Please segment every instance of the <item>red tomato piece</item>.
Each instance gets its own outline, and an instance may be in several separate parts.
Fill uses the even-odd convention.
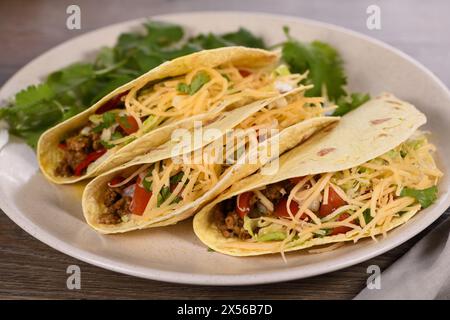
[[[319,212],[319,216],[323,218],[324,217],[325,217],[336,210],[338,208],[346,204],[347,204],[334,190],[331,186],[329,189],[328,198],[328,203],[326,204],[321,204]]]
[[[120,127],[125,133],[129,135],[137,131],[138,131],[139,127],[137,122],[133,116],[123,116],[121,117],[117,116],[116,118],[116,122],[118,123]]]
[[[242,218],[250,212],[250,202],[253,195],[253,192],[244,192],[237,197],[236,204],[236,213]]]
[[[147,191],[144,187],[140,186],[141,179],[139,177],[135,185],[135,188],[132,200],[130,207],[130,211],[134,214],[138,215],[142,215],[143,214],[148,203],[152,195],[152,192]]]
[[[107,150],[105,149],[101,149],[96,151],[89,153],[86,157],[82,162],[78,164],[74,171],[74,175],[76,176],[80,176],[82,175],[84,171],[90,164],[98,159],[103,155],[105,154]]]
[[[285,197],[280,200],[275,208],[274,213],[276,216],[285,218],[289,218],[290,216],[287,209],[287,201],[288,199],[289,198]],[[291,212],[294,216],[298,213],[299,209],[299,205],[296,201],[292,200],[289,207]],[[302,220],[307,219],[307,214],[303,213],[300,218]]]
[[[106,102],[95,111],[95,114],[102,114],[113,109],[117,108],[117,107],[121,101],[121,98],[127,94],[128,92],[127,90],[126,92],[119,94],[112,98]]]
[[[331,235],[335,235],[345,233],[353,229],[351,227],[341,226],[339,227],[333,228],[330,234]],[[338,218],[337,221],[342,221],[350,217],[350,214],[346,213],[342,213]]]

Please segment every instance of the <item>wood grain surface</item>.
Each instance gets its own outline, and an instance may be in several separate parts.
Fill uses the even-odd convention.
[[[349,0],[333,1],[264,0],[246,1],[153,0],[125,1],[116,0],[78,1],[49,1],[1,0],[0,5],[2,16],[0,23],[0,84],[4,83],[17,70],[33,58],[65,40],[106,25],[135,18],[166,13],[207,10],[228,10],[261,11],[294,15],[337,24],[364,33],[393,45],[417,59],[434,72],[449,86],[450,82],[450,38],[448,34],[450,23],[447,15],[450,10],[450,1],[421,1],[353,1]],[[86,299],[172,299],[181,298],[190,299],[211,298],[234,299],[270,299],[349,299],[355,296],[365,285],[368,276],[366,272],[368,265],[377,264],[384,270],[403,254],[442,219],[408,242],[380,256],[355,266],[343,270],[312,278],[270,285],[239,287],[217,287],[180,285],[146,280],[116,273],[92,266],[60,253],[35,239],[19,228],[5,214],[0,214],[0,299],[60,299],[65,298]],[[79,4],[82,14],[82,29],[73,31],[65,29],[66,9],[69,4]],[[366,8],[371,4],[378,4],[382,11],[382,30],[371,31],[366,28]],[[73,263],[81,267],[81,290],[68,290],[66,286],[66,268]]]

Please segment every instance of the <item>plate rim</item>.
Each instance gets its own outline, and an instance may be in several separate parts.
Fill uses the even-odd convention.
[[[277,271],[261,272],[252,275],[246,274],[229,275],[225,274],[188,273],[151,268],[135,266],[99,255],[87,252],[72,245],[52,235],[30,220],[24,215],[11,208],[4,197],[0,197],[0,207],[9,218],[22,229],[35,238],[54,249],[84,262],[109,270],[142,278],[173,283],[199,285],[237,286],[273,283],[306,278],[339,270],[365,261],[388,251],[407,241],[424,230],[442,215],[450,205],[450,198],[448,193],[435,204],[435,209],[422,219],[422,224],[410,228],[399,234],[372,245],[372,250],[343,261],[336,262],[331,266],[324,264],[323,261],[310,264],[305,271],[305,266],[290,267],[289,269],[281,269]],[[450,100],[450,91],[438,77],[421,63],[407,54],[384,42],[359,32],[329,23],[296,16],[248,11],[190,11],[192,12],[172,13],[146,17],[123,21],[98,28],[69,39],[47,50],[27,63],[12,75],[0,88],[0,93],[13,83],[18,74],[23,72],[37,60],[83,37],[87,37],[92,34],[110,28],[119,28],[123,25],[137,25],[149,19],[175,19],[180,16],[199,15],[235,15],[256,17],[260,19],[268,18],[285,20],[288,24],[291,21],[338,31],[371,43],[381,47],[393,53],[417,67],[439,86]],[[348,254],[343,256],[348,258]]]

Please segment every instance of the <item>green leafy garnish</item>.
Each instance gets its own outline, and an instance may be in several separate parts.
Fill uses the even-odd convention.
[[[257,241],[263,242],[268,241],[280,241],[285,239],[286,237],[286,233],[281,231],[274,231],[276,232],[266,233],[257,237]]]
[[[221,47],[232,46],[241,46],[259,48],[267,48],[264,42],[261,37],[257,37],[245,28],[239,28],[238,31],[219,35],[211,33],[206,34],[201,34],[197,36],[190,39],[190,42],[204,49],[212,49]]]
[[[169,198],[171,194],[170,189],[168,186],[163,186],[160,191],[157,198],[157,207],[159,207],[163,202]]]
[[[132,32],[120,34],[114,47],[106,47],[100,48],[95,58],[89,63],[85,62],[73,64],[49,74],[42,84],[30,86],[19,92],[4,108],[0,108],[0,120],[5,120],[8,124],[11,134],[24,138],[30,146],[35,147],[39,136],[47,129],[81,112],[113,90],[166,61],[201,50],[229,46],[242,46],[260,48],[266,48],[264,40],[242,27],[234,32],[222,34],[201,34],[184,41],[184,31],[181,26],[163,22],[150,21],[144,24],[144,32]],[[343,88],[346,82],[342,67],[342,61],[336,50],[323,42],[301,43],[288,36],[288,40],[282,44],[284,61],[288,66],[278,70],[283,74],[290,72],[302,72],[310,70],[307,82],[314,84],[314,88],[308,91],[306,95],[320,95],[324,87],[330,99],[335,102],[346,94]],[[180,84],[177,89],[184,94],[194,95],[206,83],[210,80],[206,73],[199,73],[190,84]],[[361,100],[353,96],[350,100],[342,100],[339,110],[356,108]],[[108,126],[111,118],[94,129],[99,132]],[[145,130],[151,130],[151,126],[158,123],[158,119],[151,119],[151,123],[146,123]],[[131,142],[133,138],[124,143]]]
[[[161,207],[159,206],[163,203],[171,196],[172,192],[171,192],[169,187],[168,186],[164,186],[158,195],[157,200],[157,207]],[[176,196],[172,202],[170,204],[177,203],[180,201],[181,201],[181,197],[177,196]]]
[[[322,229],[318,230],[315,232],[313,233],[319,238],[321,238],[326,236],[330,234],[332,229],[326,228],[327,229]]]
[[[123,136],[121,132],[117,131],[116,131],[112,133],[111,138],[112,140],[116,140],[122,138],[123,138]]]
[[[100,142],[106,149],[110,149],[114,147],[116,146],[114,144],[110,144],[109,142],[102,140]]]
[[[182,179],[184,175],[184,172],[180,171],[180,172],[176,174],[171,177],[170,178],[170,184],[175,185],[173,184],[178,184]]]
[[[371,215],[371,211],[370,209],[366,209],[365,211],[364,209],[363,215],[365,223],[367,224],[371,222],[373,218]]]
[[[118,116],[118,121],[121,126],[127,129],[130,129],[132,127],[129,121],[128,122],[128,117],[126,116],[120,116],[119,118]]]
[[[336,103],[339,107],[334,111],[333,116],[342,116],[353,110],[357,108],[366,102],[370,100],[370,96],[369,94],[357,93],[353,93],[349,96],[351,97],[346,96],[340,97]]]
[[[414,198],[419,202],[422,207],[422,208],[426,208],[430,206],[437,198],[437,194],[438,190],[436,186],[432,186],[432,187],[426,189],[420,190],[406,187],[401,190],[400,196],[405,197],[410,197]]]
[[[287,32],[288,40],[283,44],[282,51],[283,58],[290,66],[290,71],[298,73],[303,73],[309,70],[307,82],[315,86],[305,93],[309,96],[321,96],[323,92],[324,88],[330,100],[336,101],[341,97],[346,95],[344,88],[347,82],[343,69],[343,63],[338,53],[334,48],[327,44],[319,41],[314,41],[310,43],[302,43],[290,37]]]
[[[152,176],[152,174],[153,166],[150,168],[149,168],[147,173],[143,179],[142,178],[142,182],[141,182],[144,188],[147,192],[151,192],[152,190],[152,181],[147,180],[147,178]]]
[[[177,90],[182,93],[193,95],[199,90],[200,90],[203,85],[210,81],[210,76],[206,73],[202,71],[196,74],[189,85],[185,83],[179,83],[177,87]]]
[[[347,82],[343,67],[343,62],[338,52],[331,45],[318,41],[314,41],[310,43],[302,43],[292,38],[289,33],[289,29],[285,26],[284,30],[288,40],[282,44],[282,56],[284,60],[290,67],[291,72],[303,73],[309,71],[305,84],[312,84],[315,86],[306,92],[306,96],[321,96],[326,93],[328,98],[339,106],[334,112],[333,116],[341,116],[358,107],[371,98],[368,94],[354,93],[349,97],[345,89]]]
[[[110,112],[104,112],[102,116],[102,121],[100,124],[93,128],[93,131],[97,133],[101,132],[104,129],[108,128],[114,124],[116,120],[115,115],[114,113]]]
[[[179,84],[178,82],[177,89],[180,93],[189,94],[190,90],[190,86],[187,84],[183,82],[180,82]]]

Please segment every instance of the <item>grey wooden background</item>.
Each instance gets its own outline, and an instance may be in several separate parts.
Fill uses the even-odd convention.
[[[60,1],[41,0],[0,0],[0,84],[4,83],[10,76],[31,59],[65,40],[106,25],[135,18],[167,13],[208,10],[258,11],[293,15],[340,25],[364,33],[393,45],[420,61],[450,86],[450,1],[442,0],[421,1],[417,0],[375,1],[342,0],[338,1],[262,0],[249,1],[239,0],[216,1],[212,0],[98,0],[94,1],[80,0]],[[0,214],[0,298],[6,299],[23,298],[138,298],[179,298],[194,299],[201,298],[246,299],[268,298],[285,299],[348,299],[353,297],[365,286],[367,265],[378,264],[383,270],[397,259],[443,218],[425,231],[401,246],[371,260],[355,266],[323,276],[271,285],[226,288],[179,285],[140,279],[108,271],[92,266],[60,253],[31,237],[12,222],[5,214]],[[74,31],[65,29],[66,9],[69,4],[79,4],[82,12],[82,29]],[[82,273],[82,290],[67,290],[66,285],[66,267],[72,264],[80,265]],[[382,29],[371,31],[366,28],[366,8],[372,4],[380,5]]]

